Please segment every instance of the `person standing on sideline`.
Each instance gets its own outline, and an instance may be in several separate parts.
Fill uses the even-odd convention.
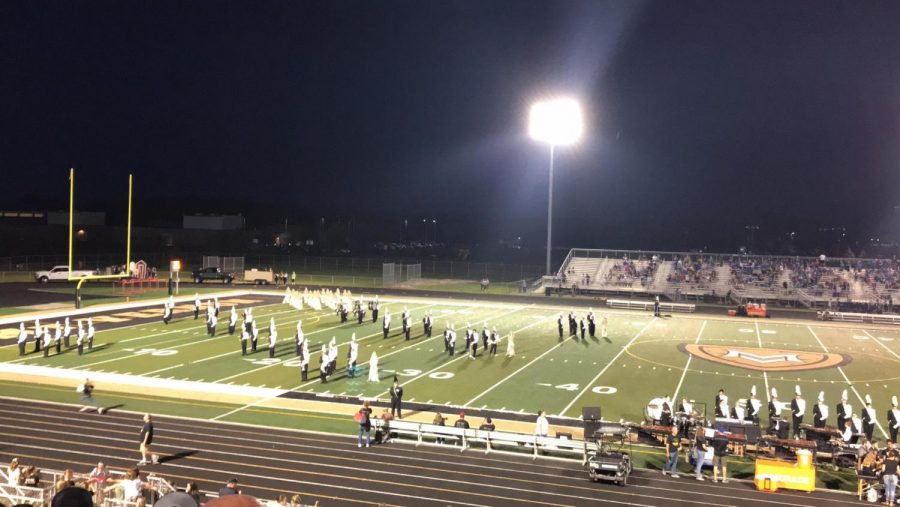
[[[723,437],[715,437],[712,444],[714,452],[713,461],[713,482],[717,482],[719,479],[720,474],[721,476],[721,483],[728,483],[727,474],[727,466],[726,455],[728,451],[728,441],[726,437],[722,436]]]
[[[705,429],[701,427],[696,428],[695,447],[697,454],[695,472],[695,478],[699,481],[703,481],[706,479],[702,474],[702,469],[707,449],[707,441],[705,435]]]
[[[900,464],[900,454],[896,448],[893,440],[887,441],[887,450],[883,459],[881,467],[882,475],[882,479],[884,483],[885,501],[885,505],[895,505],[895,498],[898,481],[898,464]]]
[[[654,301],[654,316],[656,317],[660,317],[660,300],[658,295],[656,295]]]
[[[402,404],[403,388],[399,384],[398,378],[395,375],[392,387],[390,388],[391,404],[391,414],[396,416],[397,419],[402,419]]]
[[[671,427],[670,433],[666,435],[665,443],[666,455],[667,457],[665,465],[662,471],[663,475],[669,474],[674,478],[678,478],[677,465],[680,443],[680,438],[678,434],[679,430],[677,424]]]
[[[80,400],[83,407],[78,411],[83,412],[89,411],[94,408],[97,412],[97,413],[102,415],[104,413],[104,409],[98,406],[92,395],[94,388],[94,386],[89,378],[85,378],[83,383],[77,387],[76,391],[81,394]]]
[[[146,413],[143,418],[144,423],[140,432],[140,451],[143,459],[137,465],[147,465],[152,461],[153,465],[158,463],[154,456],[151,455],[150,450],[150,445],[152,444],[154,433],[154,427],[149,413]]]
[[[27,330],[26,330],[24,322],[20,322],[20,328],[18,338],[18,344],[19,356],[24,356],[25,354],[26,343],[28,336]]]
[[[371,437],[371,415],[372,411],[369,407],[369,402],[365,401],[359,410],[355,418],[359,425],[358,442],[358,447],[362,447],[362,438],[364,433],[366,436],[366,442],[365,447],[370,447]]]

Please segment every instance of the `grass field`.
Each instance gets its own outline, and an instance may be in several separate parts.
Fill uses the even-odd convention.
[[[888,408],[891,395],[900,392],[900,330],[875,330],[817,323],[676,316],[658,319],[644,313],[597,312],[609,316],[609,340],[558,337],[555,318],[561,309],[523,304],[460,304],[438,299],[420,299],[407,302],[415,323],[412,341],[404,341],[398,328],[383,340],[380,323],[340,324],[337,317],[329,311],[297,310],[281,304],[268,304],[254,310],[261,332],[259,352],[242,358],[237,337],[229,337],[223,324],[214,338],[206,336],[204,321],[180,316],[168,327],[159,322],[120,328],[100,322],[94,350],[80,357],[72,350],[45,358],[33,354],[19,359],[14,345],[0,348],[0,361],[80,370],[86,372],[108,372],[156,378],[283,389],[341,395],[386,397],[391,378],[396,374],[406,388],[405,400],[529,413],[541,410],[566,417],[578,417],[582,406],[602,406],[604,418],[640,421],[648,400],[665,395],[711,403],[718,387],[724,388],[734,403],[756,385],[764,402],[767,388],[777,387],[783,401],[789,401],[798,383],[811,406],[820,390],[830,405],[837,404],[841,391],[847,387],[857,412],[862,406],[861,398],[870,393],[880,416]],[[759,371],[693,357],[678,348],[686,344],[775,349],[807,353],[827,351],[846,355],[844,365],[803,371]],[[480,330],[485,320],[504,335],[497,357],[487,357],[480,348],[477,360],[468,359],[457,345],[457,355],[451,358],[443,350],[442,331],[446,322],[453,322],[460,332],[469,321]],[[370,383],[364,379],[343,376],[348,342],[354,332],[360,342],[359,358],[364,371],[373,350],[380,356],[381,383]],[[317,374],[319,347],[334,337],[340,345],[339,373],[325,385],[319,382]],[[302,383],[292,341],[297,319],[302,319],[311,345],[310,380]],[[270,359],[264,344],[269,318],[275,318],[280,338],[276,358]],[[422,335],[421,317],[427,309],[436,317],[435,336],[429,339]],[[505,337],[512,331],[516,336],[516,357],[505,358]],[[389,305],[395,316],[404,306],[396,303]],[[3,336],[10,336],[13,330],[5,328]]]

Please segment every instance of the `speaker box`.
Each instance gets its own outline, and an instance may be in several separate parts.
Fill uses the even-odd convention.
[[[584,422],[593,421],[601,421],[601,407],[582,407],[582,418]]]
[[[602,425],[601,421],[594,421],[588,420],[584,422],[584,440],[592,442],[596,440],[595,433],[601,429]]]

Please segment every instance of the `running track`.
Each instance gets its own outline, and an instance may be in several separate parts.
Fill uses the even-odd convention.
[[[244,493],[271,500],[281,494],[302,493],[305,502],[321,501],[324,507],[335,505],[472,505],[515,506],[532,505],[739,506],[770,507],[818,505],[859,505],[852,496],[825,492],[809,494],[788,492],[765,494],[756,492],[749,483],[732,481],[728,484],[701,483],[690,478],[672,479],[651,471],[635,471],[627,487],[590,483],[579,463],[557,460],[532,460],[528,457],[469,450],[463,453],[453,447],[414,446],[406,441],[358,449],[355,438],[158,416],[154,421],[156,432],[153,448],[164,464],[143,467],[142,471],[155,472],[181,488],[186,481],[196,481],[202,491],[217,491],[229,477],[237,477]],[[40,467],[88,472],[100,459],[117,471],[134,465],[139,458],[137,444],[142,415],[118,411],[106,414],[79,413],[74,406],[0,398],[0,463],[19,455],[21,462]]]

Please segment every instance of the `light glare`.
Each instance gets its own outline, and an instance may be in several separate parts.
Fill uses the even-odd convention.
[[[558,146],[575,144],[580,138],[582,133],[583,125],[581,108],[576,100],[565,98],[560,98],[536,103],[532,105],[529,117],[529,135],[536,140]]]

